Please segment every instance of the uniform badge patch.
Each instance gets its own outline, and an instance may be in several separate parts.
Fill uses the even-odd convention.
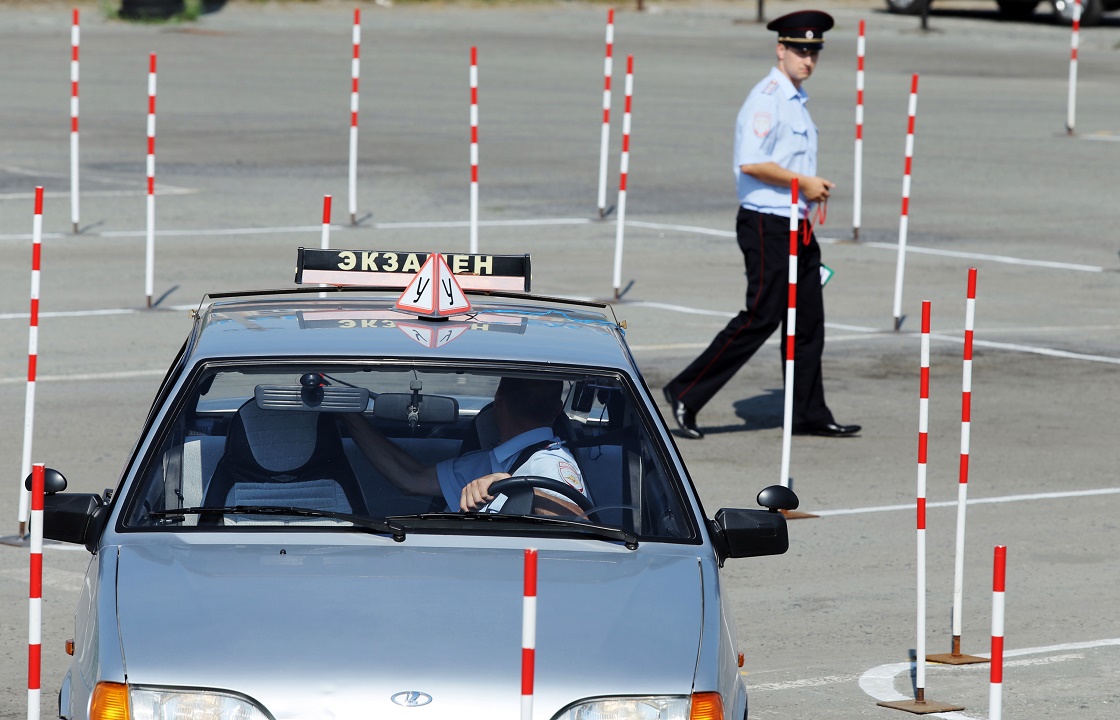
[[[756,136],[760,138],[765,138],[771,129],[772,123],[772,118],[770,112],[759,111],[754,114],[752,122],[753,130]]]
[[[582,479],[578,470],[569,463],[561,460],[558,464],[558,469],[560,477],[568,484],[580,492],[584,494],[584,485]]]

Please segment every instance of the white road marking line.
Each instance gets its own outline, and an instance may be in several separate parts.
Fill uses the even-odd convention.
[[[1120,365],[1120,358],[1071,352],[1041,347],[974,339],[974,347],[978,347],[1069,359]],[[706,310],[671,304],[645,301],[637,301],[626,305],[660,309],[688,314],[705,315],[730,318],[737,314],[724,311]],[[825,322],[827,328],[843,330],[887,337],[898,337],[900,333],[893,333],[884,328],[875,328]],[[964,338],[937,333],[931,335],[931,339],[963,344]],[[829,337],[828,341],[855,339],[849,337],[841,338]],[[918,333],[908,332],[900,335],[913,336]]]
[[[502,220],[478,220],[478,226],[495,227],[522,227],[568,225],[584,225],[591,224],[593,220],[586,218],[554,218],[550,219]],[[469,227],[469,221],[445,221],[441,222],[412,222],[376,223],[371,226],[377,229],[418,229],[441,228],[460,228]]]
[[[95,197],[143,197],[147,195],[146,188],[137,190],[95,191],[82,191],[80,196],[84,198]],[[201,191],[196,189],[172,187],[156,184],[154,195],[161,196],[197,194]],[[25,200],[34,198],[34,193],[5,193],[0,195],[0,201],[13,200]],[[56,191],[52,192],[44,191],[44,199],[71,197],[71,193],[67,191]]]
[[[167,369],[150,369],[97,373],[81,373],[65,375],[45,375],[36,377],[36,383],[49,382],[95,381],[106,380],[125,380],[139,377],[162,376],[167,373]],[[0,378],[0,385],[21,384],[28,383],[26,378],[8,377],[10,378]]]
[[[1017,258],[1009,256],[925,248],[909,245],[906,250],[919,254],[982,260],[1017,265],[1086,272],[1104,272],[1104,267],[1078,264]],[[685,232],[725,238],[735,238],[735,232],[692,226],[634,221],[627,221],[627,225],[649,229]],[[863,241],[858,242],[836,238],[818,236],[818,242],[822,244],[847,244],[860,247],[867,247],[897,251],[898,244]]]
[[[748,680],[747,687],[748,696],[754,692],[779,691],[846,683],[859,680],[860,675],[844,675],[842,676],[827,676],[816,678],[807,678],[782,682],[752,684]],[[741,675],[749,677],[749,672],[741,671]]]
[[[147,192],[143,184],[135,181],[87,174],[83,176],[86,181],[90,181],[133,188],[129,190],[81,191],[82,197],[134,197],[145,196]],[[39,185],[43,176],[69,180],[69,175],[62,173],[28,169],[8,165],[0,167],[2,171],[37,179]],[[154,187],[156,195],[180,195],[201,193],[199,189],[182,187],[161,183]],[[35,192],[0,193],[0,201],[9,200],[26,200],[34,198]],[[45,190],[44,194],[45,198],[68,198],[72,194],[68,191]]]
[[[752,684],[748,679],[747,684],[748,693],[771,691],[781,691],[841,684],[860,680],[861,675],[837,675],[797,679],[788,681]],[[1016,667],[1046,665],[1074,660],[1084,659],[1086,655],[1075,653],[1049,657],[1020,659],[1004,662],[1004,667]],[[982,670],[986,672],[991,668],[986,664],[974,664],[958,666],[935,663],[930,663],[926,669],[936,672],[961,671],[975,671]],[[750,675],[750,671],[739,671],[747,679]],[[977,656],[988,657],[991,653]]]
[[[985,498],[969,498],[965,504],[970,505],[997,504],[1012,502],[1035,501],[1120,494],[1120,487],[1013,495]],[[828,516],[855,515],[885,512],[904,511],[913,511],[916,506],[912,503],[905,504],[844,509],[822,510],[811,510],[813,514],[823,517]],[[957,507],[958,501],[954,499],[948,501],[928,502],[926,508]]]
[[[790,690],[799,690],[803,688],[820,688],[824,685],[839,685],[859,680],[862,675],[825,675],[821,677],[803,677],[799,680],[790,680],[783,682],[753,684],[747,681],[747,694],[758,692]],[[1056,663],[1063,663],[1073,660],[1086,660],[1082,653],[1071,653],[1064,655],[1055,655],[1051,657],[1030,657],[1020,660],[1004,661],[1004,667],[1024,667],[1038,665],[1052,665]],[[926,666],[927,670],[935,672],[956,672],[981,671],[988,672],[988,665],[979,663],[970,665],[947,665],[939,663],[931,663]],[[746,671],[739,671],[740,676],[749,677],[750,673]],[[991,653],[985,653],[977,657],[988,657]]]
[[[865,693],[877,701],[886,702],[912,699],[895,691],[894,683],[896,676],[904,672],[909,672],[913,662],[883,664],[868,670],[859,678],[859,686]],[[1120,646],[1120,637],[1100,640],[1004,651],[1004,659],[1011,657],[1097,648],[1111,646]],[[974,716],[959,712],[933,713],[931,717],[945,718],[949,720],[981,720]],[[978,653],[978,657],[989,657],[990,653]]]
[[[631,220],[626,222],[626,225],[648,229],[678,231],[733,239],[737,236],[734,232],[695,226],[656,223]]]
[[[1072,359],[1120,365],[1120,358],[1071,352],[1010,343],[1005,343],[973,339],[973,347],[980,347],[1041,355],[1066,359]],[[946,336],[939,334],[932,334],[931,337],[939,340],[963,344],[963,337]]]
[[[1027,259],[1008,256],[937,249],[908,245],[908,251],[917,254],[962,258],[1042,268],[1088,272],[1105,272],[1105,267],[1080,264]],[[316,232],[321,230],[321,226],[299,226],[293,227],[199,229],[195,230],[156,230],[156,236],[208,236]],[[410,222],[378,223],[355,227],[347,225],[331,226],[340,231],[360,229],[428,229],[469,227],[469,221],[441,221],[425,222]],[[479,225],[490,227],[525,227],[559,225],[589,225],[596,221],[588,218],[554,218],[548,219],[495,220],[481,221]],[[734,232],[696,226],[628,220],[625,225],[640,228],[691,233],[723,238],[735,238]],[[897,244],[865,241],[858,242],[830,237],[818,237],[821,244],[849,244],[854,246],[897,251]],[[107,231],[82,233],[81,237],[142,237],[146,231]],[[193,193],[197,190],[168,186],[163,189],[164,194]],[[30,234],[0,235],[0,240],[30,240]],[[72,238],[76,236],[58,233],[43,233],[43,239]],[[26,199],[31,196],[26,193],[16,193],[9,197],[0,195],[0,199]]]
[[[294,226],[158,230],[154,231],[157,237],[210,237],[305,233],[313,234],[322,233],[322,224],[313,226]],[[468,227],[468,221],[375,223],[367,226],[331,225],[331,230],[342,232],[367,229],[447,229]],[[590,224],[592,220],[583,218],[556,218],[532,220],[502,220],[480,221],[478,225],[486,227],[525,227]],[[42,233],[42,239],[119,238],[134,238],[146,236],[146,230],[121,230],[117,231],[87,231],[78,236],[64,233]],[[31,240],[31,233],[11,234],[0,234],[0,241],[11,240]]]
[[[1009,256],[946,250],[920,247],[907,245],[907,252],[937,256],[986,261],[1015,265],[1052,269],[1099,273],[1105,271],[1104,267],[1071,263],[1026,259]],[[849,244],[887,250],[897,252],[898,244],[866,241],[855,242],[830,238],[817,238],[821,244]]]
[[[701,343],[677,343],[655,344],[635,344],[629,346],[632,351],[637,352],[667,351],[680,350],[698,350],[708,347],[708,342]],[[868,335],[859,335],[840,335],[828,337],[828,342],[832,343],[856,340],[868,340]],[[763,346],[774,346],[780,344],[781,338],[776,334],[765,342]]]

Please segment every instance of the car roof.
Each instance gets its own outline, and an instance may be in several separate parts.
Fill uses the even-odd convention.
[[[193,363],[203,359],[272,357],[295,358],[442,360],[523,362],[533,364],[559,364],[633,371],[635,366],[623,338],[624,332],[608,305],[551,298],[472,296],[470,313],[445,319],[423,318],[393,309],[399,294],[366,291],[361,294],[330,291],[298,294],[213,296],[199,308],[190,356]]]

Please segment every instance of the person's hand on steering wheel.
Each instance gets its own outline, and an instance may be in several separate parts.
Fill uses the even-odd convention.
[[[480,477],[466,485],[461,492],[460,512],[478,511],[495,498],[488,493],[490,485],[497,481],[510,477],[509,473],[499,472]]]

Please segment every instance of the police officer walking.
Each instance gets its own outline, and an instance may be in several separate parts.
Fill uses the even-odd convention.
[[[839,425],[825,403],[821,371],[825,327],[821,278],[820,249],[808,217],[811,204],[825,204],[835,184],[817,175],[817,130],[806,107],[808,96],[801,85],[812,74],[824,43],[823,34],[834,26],[833,18],[826,13],[812,10],[790,13],[771,22],[767,28],[778,33],[777,66],[751,90],[737,117],[733,163],[740,204],[737,220],[737,239],[745,260],[748,283],[745,308],[715,338],[708,348],[663,389],[676,421],[685,437],[697,439],[704,437],[696,422],[696,414],[734,374],[744,365],[780,325],[784,327],[787,314],[791,184],[796,177],[799,187],[798,301],[795,346],[793,433],[843,438],[860,432],[860,425]],[[783,330],[781,357],[785,357],[786,334]]]

